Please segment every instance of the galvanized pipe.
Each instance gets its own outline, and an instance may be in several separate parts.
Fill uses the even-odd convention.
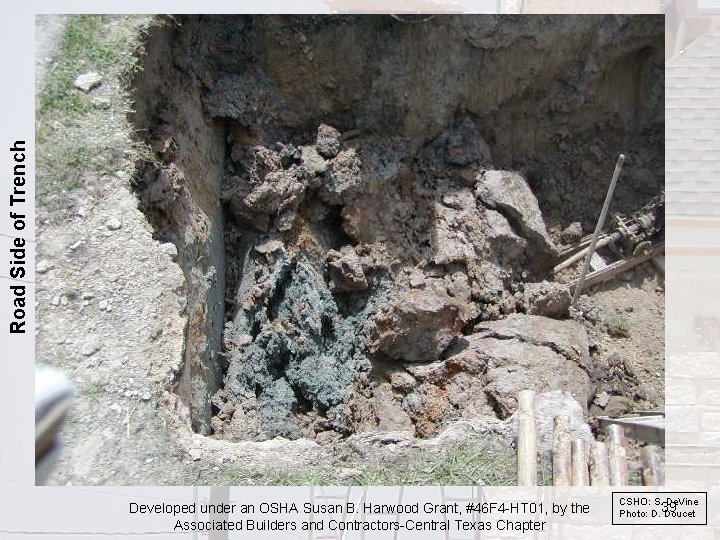
[[[625,157],[622,153],[618,159],[610,185],[598,220],[596,226],[590,246],[583,267],[578,283],[575,289],[571,305],[575,305],[582,289],[584,280],[590,266],[591,259],[595,251],[597,242],[606,218],[612,196],[614,192],[617,181],[621,172]]]

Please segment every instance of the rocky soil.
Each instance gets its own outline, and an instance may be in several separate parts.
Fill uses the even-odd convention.
[[[213,433],[232,439],[262,439],[276,436],[313,438],[330,430],[342,435],[365,430],[414,430],[418,436],[436,435],[449,421],[465,417],[510,416],[518,390],[527,387],[542,391],[567,388],[584,404],[588,398],[588,347],[582,326],[570,321],[557,322],[547,316],[568,317],[570,295],[565,287],[526,281],[546,274],[556,249],[547,232],[535,197],[521,174],[494,170],[480,148],[487,147],[468,121],[458,130],[445,133],[423,150],[416,164],[400,140],[377,138],[366,144],[362,137],[343,143],[340,131],[322,124],[313,143],[296,147],[278,142],[274,148],[233,143],[222,193],[228,203],[231,234],[240,249],[227,251],[226,259],[239,279],[226,282],[232,306],[223,336],[228,367],[224,387],[215,395]]]
[[[171,471],[162,482],[221,476],[213,468],[251,456],[256,465],[330,463],[446,445],[490,436],[506,448],[513,444],[513,415],[519,390],[538,391],[545,444],[553,413],[571,411],[574,431],[590,438],[589,418],[663,406],[663,281],[649,263],[584,297],[571,309],[569,288],[551,275],[560,248],[591,230],[618,150],[630,154],[613,210],[634,211],[662,189],[662,18],[645,17],[544,17],[542,27],[523,17],[436,17],[419,26],[379,17],[188,17],[163,23],[147,36],[142,53],[144,69],[133,80],[133,128],[154,151],[155,161],[138,165],[133,195],[125,178],[110,178],[111,192],[88,188],[82,195],[94,210],[63,224],[43,226],[38,251],[46,265],[40,277],[38,346],[44,352],[54,344],[78,361],[71,370],[76,381],[100,385],[102,398],[80,398],[81,423],[101,422],[93,436],[74,443],[55,481],[139,483],[124,460],[112,468],[107,453],[119,437],[122,456],[136,443],[146,454],[141,471],[161,463]],[[109,426],[114,412],[127,418],[125,435]],[[85,459],[86,470],[70,472]],[[110,407],[106,392],[118,397]]]

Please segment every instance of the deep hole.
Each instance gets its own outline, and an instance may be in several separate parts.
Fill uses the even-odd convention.
[[[413,364],[393,350],[373,347],[374,320],[405,290],[441,293],[468,312],[456,332],[471,335],[477,322],[523,311],[511,303],[519,282],[544,279],[555,261],[533,226],[562,227],[579,220],[589,230],[600,208],[617,153],[628,153],[627,171],[612,208],[630,214],[663,187],[663,48],[662,17],[580,17],[442,16],[396,20],[388,16],[181,16],[152,29],[144,44],[143,68],[136,77],[134,124],[157,158],[142,169],[137,188],[141,205],[160,240],[175,242],[186,281],[188,327],[183,367],[174,389],[190,409],[194,430],[210,435],[218,390],[241,411],[252,412],[241,424],[227,418],[222,435],[232,439],[315,436],[328,428],[346,434],[369,427],[415,425],[419,434],[432,434],[463,407],[449,401],[430,429],[421,428],[417,410],[427,406],[428,395],[443,397],[447,385],[411,387]],[[478,187],[494,170],[522,172],[539,208],[520,215],[484,198]],[[488,411],[500,416],[503,407],[487,393]]]

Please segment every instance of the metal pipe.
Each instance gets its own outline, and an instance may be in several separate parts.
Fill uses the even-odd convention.
[[[571,480],[573,486],[588,486],[590,483],[589,479],[588,458],[588,445],[586,439],[579,438],[572,441],[571,446],[571,459],[572,463],[571,472]]]
[[[608,451],[605,443],[596,440],[593,450],[590,468],[591,485],[596,486],[606,486],[610,485],[610,478],[608,456]]]
[[[590,247],[588,246],[554,267],[553,272],[556,274],[573,264],[589,252]],[[596,250],[614,242],[619,239],[619,235],[613,234],[615,235],[610,235],[598,241],[597,243]]]
[[[620,425],[612,424],[606,427],[608,438],[608,456],[610,475],[610,484],[613,486],[623,486],[628,485],[628,471],[627,454],[624,430]]]
[[[537,438],[534,403],[534,392],[530,390],[524,390],[519,393],[518,398],[517,418],[518,424],[517,454],[518,486],[537,486]]]
[[[641,453],[642,471],[643,485],[648,486],[662,486],[664,483],[662,476],[662,468],[657,447],[650,445],[642,448]]]
[[[561,415],[554,418],[553,445],[553,486],[571,486],[571,440],[569,432],[569,417],[566,415]]]
[[[585,260],[581,274],[577,285],[575,289],[571,305],[575,305],[582,289],[585,277],[589,269],[591,259],[594,253],[599,236],[606,218],[612,196],[614,192],[616,184],[622,170],[623,163],[625,158],[624,154],[621,154],[618,159],[610,185],[598,220],[596,226],[587,256]]]

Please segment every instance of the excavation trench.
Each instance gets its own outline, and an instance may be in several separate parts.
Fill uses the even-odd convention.
[[[331,439],[364,430],[414,430],[418,436],[433,436],[452,420],[476,416],[505,417],[513,412],[516,388],[567,389],[585,406],[593,394],[588,346],[581,325],[567,317],[566,290],[547,281],[556,257],[560,230],[577,221],[588,232],[599,210],[616,155],[626,153],[626,171],[614,201],[614,211],[633,212],[663,188],[663,22],[661,17],[573,17],[451,16],[398,20],[389,16],[189,16],[166,19],[147,34],[142,53],[142,69],[134,79],[135,112],[132,118],[140,138],[151,146],[156,160],[143,165],[136,181],[140,204],[160,240],[174,243],[186,278],[187,324],[184,358],[173,389],[189,409],[195,431],[231,440],[261,440],[273,437]]]

